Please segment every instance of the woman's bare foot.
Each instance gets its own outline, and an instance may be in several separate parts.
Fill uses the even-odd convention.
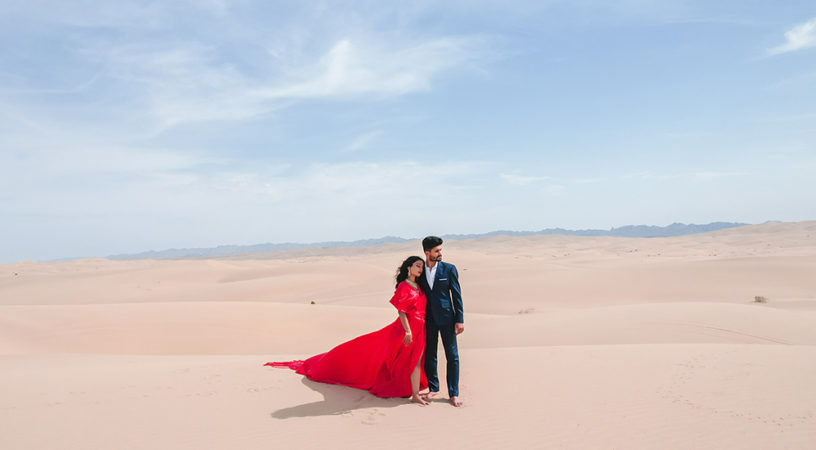
[[[453,406],[457,407],[461,407],[463,404],[463,403],[458,397],[454,396],[455,397],[450,397],[450,401]]]
[[[411,402],[420,404],[421,405],[428,405],[429,403],[423,399],[423,398],[416,394],[413,394],[411,398]]]
[[[422,396],[426,400],[430,400],[434,399],[439,396],[439,392],[430,391]]]

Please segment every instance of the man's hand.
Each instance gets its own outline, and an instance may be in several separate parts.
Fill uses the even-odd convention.
[[[461,334],[464,330],[464,324],[462,323],[455,323],[455,331],[456,335],[457,335]]]

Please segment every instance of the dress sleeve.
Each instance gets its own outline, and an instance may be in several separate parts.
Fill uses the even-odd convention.
[[[417,296],[413,293],[411,288],[404,284],[404,282],[398,286],[394,295],[390,301],[391,304],[395,306],[398,311],[407,313],[409,309],[415,305]]]

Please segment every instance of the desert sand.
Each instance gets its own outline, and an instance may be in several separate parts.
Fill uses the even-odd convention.
[[[87,259],[54,263],[19,262],[0,266],[0,449],[115,449],[424,448],[743,449],[816,449],[816,222],[768,223],[681,237],[644,239],[558,236],[500,237],[445,242],[444,259],[458,266],[463,289],[466,331],[460,336],[462,408],[454,408],[442,399],[424,408],[401,399],[380,399],[360,390],[311,382],[293,371],[262,366],[266,362],[309,357],[353,337],[382,328],[397,317],[390,303],[395,268],[407,256],[420,253],[420,242],[363,248],[325,248],[196,260],[132,260]]]

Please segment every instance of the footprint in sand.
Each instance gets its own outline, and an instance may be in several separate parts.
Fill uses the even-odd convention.
[[[381,417],[385,416],[385,414],[378,411],[379,410],[373,409],[363,420],[362,418],[361,423],[369,425],[374,425],[380,422]]]

